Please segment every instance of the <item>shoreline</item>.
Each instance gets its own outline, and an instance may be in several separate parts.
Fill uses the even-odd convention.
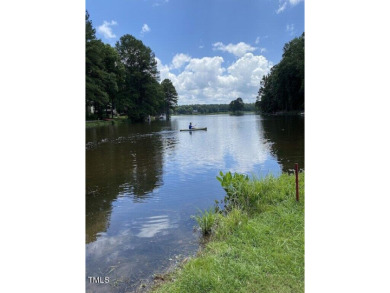
[[[259,180],[254,179],[248,186],[253,183],[259,190],[263,190],[264,199],[260,198],[259,203],[252,202],[250,206],[255,205],[255,209],[242,207],[238,209],[234,208],[222,216],[216,215],[216,221],[210,231],[209,239],[200,248],[196,256],[178,264],[175,269],[161,273],[147,292],[159,293],[164,292],[253,292],[257,290],[264,292],[304,292],[304,173],[300,173],[299,183],[301,192],[299,203],[295,199],[295,176],[284,173],[278,178],[271,177]],[[245,193],[245,188],[240,192]]]
[[[291,112],[287,112],[265,113],[260,113],[252,111],[245,111],[239,114],[235,114],[231,112],[226,112],[204,113],[181,114],[172,114],[172,118],[174,116],[200,116],[207,115],[205,116],[216,115],[229,115],[236,116],[253,115],[276,116],[282,116],[299,115],[304,116],[304,112],[297,111]],[[88,128],[104,126],[113,125],[126,122],[130,123],[130,121],[125,117],[120,117],[118,118],[109,118],[102,120],[86,120],[85,123],[85,127]],[[158,120],[156,119],[152,119],[152,122]]]
[[[117,118],[109,118],[102,120],[86,120],[85,123],[85,127],[88,128],[103,126],[119,124],[120,123],[124,123],[128,121],[128,119],[124,117],[121,117]]]

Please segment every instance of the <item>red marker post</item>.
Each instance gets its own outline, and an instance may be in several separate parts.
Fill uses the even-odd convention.
[[[295,167],[296,181],[296,201],[299,201],[299,192],[298,177],[298,163],[295,163]]]

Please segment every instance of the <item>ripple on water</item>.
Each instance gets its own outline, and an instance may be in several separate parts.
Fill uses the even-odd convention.
[[[150,238],[154,237],[157,233],[163,232],[174,227],[169,218],[168,215],[156,215],[158,216],[153,216],[145,218],[140,220],[141,224],[139,233],[135,236],[142,238]]]

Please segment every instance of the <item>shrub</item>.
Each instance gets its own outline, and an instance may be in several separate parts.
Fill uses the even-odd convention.
[[[196,215],[192,217],[195,219],[199,226],[203,235],[208,235],[210,234],[220,215],[220,214],[215,211],[215,209],[211,208],[211,209],[203,211],[204,212],[200,211],[200,215]]]
[[[227,194],[221,203],[223,203],[225,211],[228,212],[234,208],[243,208],[242,196],[241,192],[245,183],[246,185],[250,178],[246,175],[236,173],[232,174],[230,171],[225,174],[220,170],[220,177],[218,175],[217,179],[221,184]]]

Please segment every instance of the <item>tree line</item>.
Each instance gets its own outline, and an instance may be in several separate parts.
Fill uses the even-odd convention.
[[[300,37],[295,38],[284,46],[283,51],[282,60],[276,65],[272,67],[270,73],[262,78],[256,101],[256,107],[260,112],[269,113],[295,111],[304,111],[304,32]]]
[[[96,30],[94,29],[88,13],[86,11],[86,119],[92,119],[113,117],[114,112],[126,114],[131,121],[143,121],[150,115],[156,115],[165,114],[168,120],[171,112],[177,105],[178,95],[175,88],[169,79],[165,79],[160,83],[156,60],[153,51],[139,40],[129,34],[123,35],[117,43],[114,48],[107,44],[96,38]]]
[[[229,111],[233,111],[235,110],[231,108],[230,104],[194,104],[192,105],[181,105],[176,107],[174,111],[174,114],[202,114],[223,113],[228,113]],[[248,103],[244,104],[243,102],[243,107],[242,111],[254,111],[256,110],[255,105],[255,103]]]

